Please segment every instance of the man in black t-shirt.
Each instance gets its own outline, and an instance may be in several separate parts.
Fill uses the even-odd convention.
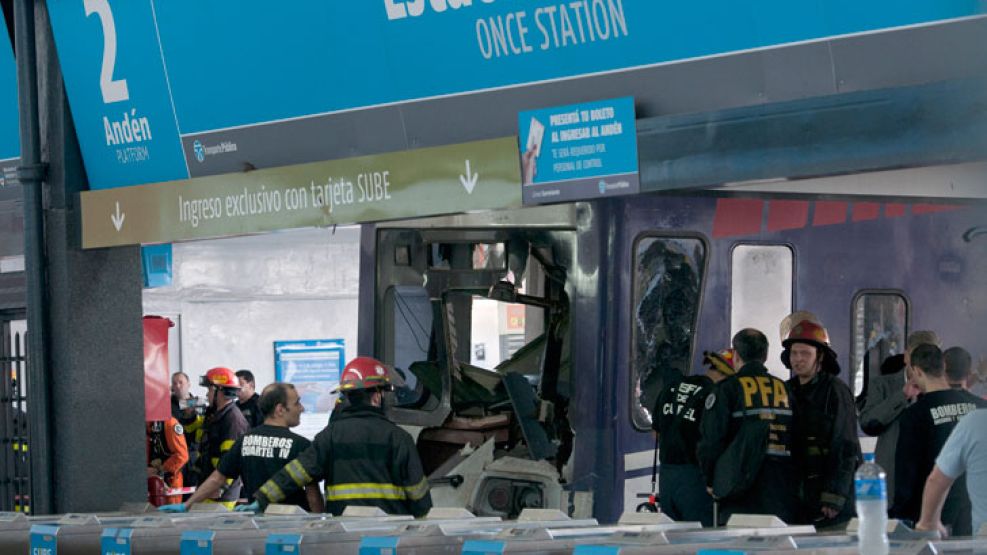
[[[916,522],[920,517],[923,492],[926,481],[945,442],[961,418],[978,408],[987,407],[987,402],[964,390],[951,388],[945,369],[943,354],[936,345],[921,345],[912,352],[907,377],[923,392],[917,401],[903,412],[900,421],[900,432],[897,443],[895,464],[896,474],[894,503],[889,512],[893,517]],[[952,527],[951,535],[967,536],[973,533],[970,501],[966,489],[965,480],[960,479],[953,484],[947,497],[942,514],[942,524]]]
[[[184,512],[195,503],[209,498],[217,492],[228,478],[241,477],[243,482],[242,496],[252,502],[254,492],[287,463],[293,460],[311,444],[309,440],[288,430],[300,423],[300,416],[304,409],[297,392],[292,384],[275,383],[266,387],[260,397],[259,407],[267,416],[262,424],[241,437],[221,459],[217,468],[185,503],[164,506],[159,509],[166,512]],[[282,503],[296,505],[312,512],[324,512],[324,502],[317,484],[312,484],[303,491],[299,491],[285,499]]]
[[[706,398],[714,384],[736,373],[733,366],[734,356],[732,348],[721,352],[704,352],[704,363],[709,366],[704,374],[690,375],[665,387],[659,395],[654,413],[653,426],[658,441],[660,466],[659,479],[659,501],[662,512],[674,520],[697,521],[708,527],[713,525],[712,499],[706,490],[706,485],[697,461],[696,448],[699,438],[699,428]]]

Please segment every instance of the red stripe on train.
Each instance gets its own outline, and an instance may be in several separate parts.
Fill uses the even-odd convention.
[[[766,231],[771,232],[804,228],[809,224],[809,201],[797,200],[774,200],[766,201],[754,199],[719,198],[716,205],[713,226],[713,238],[719,238],[744,235],[756,235],[762,232],[765,223],[764,208],[767,203]],[[855,202],[851,204],[845,201],[815,201],[811,226],[823,226],[847,223],[849,211],[850,221],[857,222],[875,220],[881,217],[882,204],[874,202]],[[916,204],[911,206],[911,214],[924,214],[950,211],[960,209],[963,205],[927,204]],[[888,203],[883,205],[883,217],[888,218],[902,217],[908,213],[908,205],[900,203]]]
[[[906,215],[907,206],[903,204],[897,203],[889,203],[885,205],[884,214],[886,218],[900,217]]]
[[[769,202],[768,220],[767,224],[768,230],[772,232],[791,229],[797,229],[805,227],[808,221],[809,202],[801,200],[773,200]]]
[[[853,204],[852,215],[852,221],[855,222],[879,219],[881,206],[879,203],[869,202],[856,202]]]
[[[927,204],[917,204],[912,206],[912,214],[921,214],[942,212],[956,210],[963,207],[959,205]]]
[[[717,202],[713,225],[713,237],[717,238],[741,235],[757,234],[761,232],[763,208],[763,200],[749,199],[721,198]]]
[[[816,201],[815,204],[813,218],[813,226],[822,226],[846,223],[849,203],[844,201]]]

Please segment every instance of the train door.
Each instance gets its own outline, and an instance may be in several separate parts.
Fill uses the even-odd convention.
[[[728,333],[729,321],[727,311],[699,342],[697,332],[703,305],[725,303],[725,292],[709,283],[718,283],[725,270],[722,264],[723,253],[717,252],[703,223],[711,218],[712,199],[641,196],[614,204],[620,224],[615,231],[614,273],[619,276],[615,286],[615,354],[612,374],[614,382],[616,436],[614,487],[606,519],[615,520],[623,511],[632,511],[650,492],[656,445],[651,429],[654,408],[662,385],[693,371],[697,353],[715,346],[705,344]]]

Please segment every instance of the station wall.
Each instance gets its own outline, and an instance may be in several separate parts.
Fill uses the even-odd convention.
[[[144,313],[170,317],[175,323],[170,338],[172,373],[181,370],[187,373],[193,383],[193,394],[200,396],[206,392],[197,385],[199,376],[214,365],[249,369],[255,374],[258,390],[275,381],[274,342],[287,340],[344,339],[346,359],[357,355],[357,315],[359,284],[359,226],[330,229],[307,229],[261,235],[175,244],[173,252],[173,282],[171,286],[144,290],[143,299]],[[326,419],[319,417],[312,424],[314,431],[320,430]],[[305,407],[312,414],[315,407]]]

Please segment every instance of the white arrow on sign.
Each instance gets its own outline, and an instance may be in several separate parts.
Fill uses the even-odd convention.
[[[116,213],[110,215],[111,219],[116,231],[120,231],[123,225],[125,218],[125,214],[120,212],[120,203],[116,201]]]
[[[472,194],[473,191],[477,183],[479,177],[478,173],[471,173],[470,162],[468,159],[465,161],[466,171],[465,177],[462,173],[459,177],[461,183],[466,190],[468,194]]]

